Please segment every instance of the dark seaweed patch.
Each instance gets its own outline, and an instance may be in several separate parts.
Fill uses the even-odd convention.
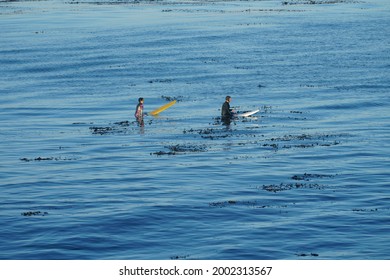
[[[30,211],[26,212],[22,212],[21,215],[24,216],[43,216],[48,215],[48,212],[34,211]]]
[[[150,80],[147,82],[152,83],[172,83],[173,80],[171,79],[152,79],[154,80]]]
[[[283,1],[282,4],[285,5],[315,5],[332,4],[351,3],[358,3],[358,1],[354,0],[292,0],[288,1]]]
[[[352,209],[353,212],[375,212],[379,210],[376,208],[374,209]]]
[[[279,146],[279,144],[274,144],[276,143],[271,144],[267,143],[263,144],[263,147],[271,147],[276,150],[277,150],[280,148],[284,149],[299,148],[305,149],[306,148],[310,148],[318,146],[323,146],[327,147],[337,145],[341,143],[337,141],[333,141],[335,142],[327,143],[319,143],[303,144],[287,145]]]
[[[308,181],[315,178],[331,178],[335,177],[335,175],[317,174],[313,174],[305,173],[301,175],[295,175],[291,177],[291,179],[301,181],[303,180]]]
[[[179,152],[183,153],[188,152],[202,152],[206,151],[206,146],[204,145],[198,146],[200,145],[182,145],[178,144],[176,145],[171,146],[167,146],[171,151],[175,152]]]
[[[6,3],[21,2],[29,2],[32,0],[3,0],[0,2]],[[47,1],[45,0],[33,0],[37,2],[43,1]]]
[[[323,185],[317,184],[297,183],[280,183],[279,185],[275,184],[266,185],[262,185],[260,188],[267,191],[272,192],[277,192],[295,189],[304,189],[302,188],[309,189],[323,189],[326,187]]]
[[[181,255],[183,256],[178,255],[176,256],[171,257],[171,260],[174,260],[185,259],[189,258],[190,255]]]
[[[288,117],[288,119],[297,120],[305,120],[308,118],[303,117],[305,118],[292,117]]]
[[[327,143],[318,143],[306,144],[288,145],[284,145],[281,147],[285,149],[298,148],[308,148],[318,146],[328,147],[338,145],[341,143],[338,141],[333,141],[335,142]]]
[[[20,158],[21,161],[27,161],[25,162],[36,161],[47,161],[54,160],[54,158],[52,157],[39,157],[35,158]]]
[[[139,125],[140,124],[136,121],[131,121],[133,122],[127,121],[119,121],[121,122],[116,122],[112,124],[109,125],[111,126],[93,126],[89,127],[90,131],[94,134],[98,135],[117,134],[124,134],[128,132],[132,129],[137,129]],[[144,122],[143,124],[151,124],[153,120],[149,120],[148,122]]]
[[[151,155],[156,155],[160,156],[165,155],[172,155],[183,154],[192,153],[203,152],[207,151],[207,149],[206,145],[182,145],[178,144],[176,145],[166,146],[165,148],[169,149],[169,151],[168,152],[162,151],[151,153]]]
[[[309,256],[313,257],[317,257],[320,255],[316,253],[299,253],[294,255],[297,255],[295,256],[302,257],[311,257]]]
[[[289,207],[287,205],[283,205],[277,206],[266,205],[261,202],[255,200],[251,201],[243,201],[231,200],[227,200],[229,201],[211,202],[209,203],[209,207],[222,208],[227,207],[238,206],[236,207],[242,206],[256,208],[261,208],[259,209],[268,208],[276,208],[274,207],[281,208],[285,208]]]
[[[75,122],[71,124],[74,125],[80,125],[93,124],[91,121],[91,123],[79,122]]]
[[[139,4],[142,2],[152,3],[156,1],[150,0],[146,1],[140,0],[124,0],[110,1],[104,0],[98,1],[100,0],[94,1],[85,0],[77,1],[72,0],[69,2],[65,2],[68,4],[76,4],[74,5],[81,4],[100,5],[123,5],[130,4],[134,5],[135,4]]]
[[[255,9],[235,10],[227,10],[219,9],[221,10],[211,9],[163,9],[162,12],[172,12],[193,13],[221,13],[225,14],[230,13],[228,14],[246,13],[250,13],[263,12],[267,13],[268,12],[302,12],[305,10],[277,9]],[[202,1],[199,2],[202,3]]]
[[[225,130],[211,128],[208,128],[204,129],[193,129],[185,130],[184,129],[183,134],[199,134],[202,138],[214,140],[215,139],[226,138],[232,135],[232,133],[231,132],[224,129]]]
[[[78,160],[75,158],[71,158],[55,157],[38,157],[36,158],[20,158],[21,161],[29,162],[34,161],[61,161],[74,160]]]
[[[281,137],[275,137],[264,140],[267,142],[292,142],[297,141],[305,143],[288,144],[274,143],[267,143],[263,144],[264,148],[268,146],[274,149],[282,149],[301,148],[324,147],[328,147],[338,145],[342,142],[335,140],[331,139],[335,137],[340,137],[344,135],[322,134],[301,134],[299,135],[285,135]]]
[[[271,144],[265,143],[267,144],[263,144],[263,147],[272,147],[274,149],[278,149],[279,147],[279,145],[277,144]]]
[[[176,153],[174,152],[169,151],[171,152],[159,151],[158,152],[150,153],[152,155],[162,156],[165,155],[176,155]]]
[[[321,85],[305,84],[300,84],[300,87],[303,88],[325,88],[323,87],[328,88],[325,86]]]
[[[115,122],[114,124],[120,126],[127,126],[125,127],[130,126],[130,124],[133,124],[131,122],[127,121],[123,121],[119,122]]]
[[[274,141],[283,141],[302,140],[325,140],[329,138],[344,136],[342,135],[323,134],[316,134],[318,135],[312,134],[314,135],[308,134],[302,134],[298,135],[285,135],[281,137],[271,138],[267,140]]]
[[[259,203],[256,201],[242,201],[228,200],[230,201],[214,202],[209,203],[209,206],[212,207],[216,207],[221,208],[229,206],[234,206],[232,205],[239,206],[255,206]],[[270,207],[268,206],[262,206],[261,208]]]
[[[265,190],[271,192],[277,192],[295,189],[324,189],[328,186],[316,183],[306,183],[306,180],[307,181],[311,181],[313,179],[329,178],[333,178],[337,175],[321,174],[317,174],[305,173],[301,175],[293,175],[290,179],[297,181],[305,181],[305,182],[296,182],[285,183],[275,184],[263,185],[257,188],[260,189]]]
[[[295,115],[294,117],[292,117],[288,116],[288,119],[297,120],[305,120],[308,118],[304,117],[296,117],[297,114],[298,115],[303,115],[303,112],[301,111],[290,111],[290,113]]]
[[[174,97],[162,95],[161,98],[165,99],[167,101],[172,101],[176,100],[178,102],[184,101],[183,100],[184,97],[182,96],[178,96]]]
[[[93,134],[98,134],[102,135],[110,133],[114,130],[113,129],[112,127],[97,127],[96,126],[88,128],[91,130]]]

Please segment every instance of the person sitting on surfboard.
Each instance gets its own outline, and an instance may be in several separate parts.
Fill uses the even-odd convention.
[[[223,120],[229,120],[234,116],[234,112],[231,108],[230,110],[230,103],[232,98],[230,96],[226,96],[225,101],[222,106],[221,112],[221,116]]]
[[[140,97],[138,100],[138,103],[136,107],[135,116],[138,120],[139,119],[143,118],[144,115],[143,110],[144,98]]]

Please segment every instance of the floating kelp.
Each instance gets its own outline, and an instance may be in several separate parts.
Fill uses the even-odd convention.
[[[173,80],[171,79],[152,79],[154,80],[150,80],[147,82],[152,83],[172,83]]]
[[[184,97],[182,96],[174,96],[174,97],[162,95],[161,98],[165,99],[167,101],[171,101],[169,102],[176,100],[178,102],[179,102],[183,101]]]
[[[332,4],[351,3],[358,3],[358,1],[352,0],[292,0],[288,1],[284,1],[283,0],[282,5],[315,5]]]
[[[163,9],[162,12],[167,13],[171,12],[192,13],[211,13],[226,14],[255,13],[264,13],[291,12],[304,12],[304,10],[288,9],[282,9],[284,8],[278,9],[240,9],[236,10],[214,9],[194,9],[196,8],[188,9],[190,8],[184,9],[179,9],[175,8],[177,9]],[[205,2],[203,1],[199,1],[199,3]]]
[[[231,206],[245,206],[263,208],[271,207],[268,205],[259,205],[259,202],[257,201],[244,201],[228,200],[230,201],[214,202],[209,203],[210,208],[211,207],[215,207],[220,208]]]
[[[80,4],[99,5],[132,5],[144,3],[156,3],[161,1],[159,0],[110,0],[82,0],[74,1],[72,0],[65,3],[69,4],[73,4],[75,5]]]
[[[39,157],[35,158],[20,158],[21,161],[29,162],[30,161],[47,161],[54,160],[54,157]]]
[[[197,134],[201,136],[202,138],[214,140],[215,139],[226,138],[230,136],[232,136],[232,134],[230,130],[222,129],[210,128],[206,128],[204,129],[193,129],[185,130],[184,129],[183,134]]]
[[[99,127],[93,126],[95,127],[89,127],[89,128],[92,132],[92,134],[98,134],[102,135],[110,133],[114,130],[113,129],[112,127]]]
[[[298,253],[300,254],[295,254],[296,256],[301,257],[311,257],[309,256],[313,257],[317,257],[320,255],[316,253]]]
[[[157,151],[159,152],[149,153],[152,155],[162,156],[165,155],[176,155],[176,153],[174,152],[168,151],[170,152],[161,151]]]
[[[90,131],[94,134],[98,135],[117,134],[125,134],[133,130],[138,130],[139,128],[139,122],[135,121],[129,121],[125,121],[114,122],[108,126],[93,126],[89,127]],[[143,125],[147,124],[151,124],[154,120],[150,120],[147,122],[142,122]]]
[[[165,152],[166,151],[161,151],[153,153],[150,154],[152,155],[156,155],[160,156],[165,155],[170,155],[183,154],[192,153],[203,152],[207,151],[207,149],[206,145],[185,145],[178,144],[174,145],[164,147],[169,149],[169,151]]]
[[[291,134],[285,135],[281,137],[276,137],[267,139],[265,140],[272,141],[284,141],[303,140],[325,140],[331,138],[347,136],[348,135],[340,134],[329,134],[323,133],[325,134],[303,134],[293,135]]]
[[[328,187],[327,185],[316,183],[305,183],[314,179],[331,178],[333,178],[337,175],[323,174],[319,174],[303,173],[305,174],[298,175],[294,175],[290,178],[295,181],[305,181],[305,182],[294,182],[275,184],[263,185],[256,188],[264,190],[271,192],[277,192],[295,189],[324,189]]]
[[[77,160],[77,158],[72,158],[54,157],[38,157],[34,158],[20,158],[20,160],[25,162],[38,161],[62,161]]]
[[[167,146],[171,151],[176,152],[183,152],[181,153],[190,152],[202,152],[206,151],[206,146],[204,145],[184,145],[176,144],[178,145],[168,146]]]
[[[334,140],[331,138],[338,138],[346,135],[322,134],[305,134],[293,135],[285,135],[280,137],[276,137],[264,139],[263,147],[271,147],[276,150],[281,149],[286,149],[299,148],[301,149],[317,147],[326,147],[335,146],[341,144],[342,142],[338,140]],[[283,144],[286,142],[296,142],[291,144]]]
[[[310,181],[311,179],[318,178],[331,178],[335,177],[335,175],[317,174],[311,174],[305,173],[301,175],[295,175],[291,177],[291,179],[301,181],[301,180]]]
[[[353,212],[376,212],[379,210],[376,208],[374,209],[352,209]]]
[[[135,122],[126,121],[122,121],[120,122],[115,122],[114,125],[123,126],[127,126],[125,127],[129,126]]]
[[[242,201],[234,200],[227,200],[229,201],[211,202],[209,203],[209,207],[221,208],[230,207],[248,207],[260,209],[271,208],[286,208],[289,206],[284,204],[282,205],[272,205],[264,204],[263,202],[255,200]]]
[[[178,255],[176,256],[174,256],[169,259],[173,260],[186,259],[190,257],[190,255],[181,255],[183,256]]]
[[[30,211],[26,212],[22,212],[21,215],[24,216],[43,216],[48,215],[48,212],[34,211]]]
[[[338,141],[333,141],[335,142],[327,143],[317,143],[307,144],[289,145],[284,145],[281,147],[285,149],[296,148],[309,148],[317,146],[324,146],[328,147],[338,145],[341,143]]]
[[[266,185],[262,185],[260,188],[267,191],[272,192],[277,192],[295,189],[323,189],[327,186],[318,184],[296,183],[280,183],[279,185],[275,184]]]

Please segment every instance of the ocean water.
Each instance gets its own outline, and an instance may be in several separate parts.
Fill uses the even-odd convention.
[[[219,259],[368,259],[390,259],[390,143],[390,2],[383,0],[196,1],[49,1],[0,1],[0,156],[0,259]],[[232,105],[238,112],[259,108],[261,112],[250,118],[236,118],[229,124],[220,123],[219,114],[226,95],[232,95]],[[175,98],[177,103],[157,117],[146,116],[142,125],[134,120],[134,111],[139,97],[145,97],[145,110],[149,112]]]

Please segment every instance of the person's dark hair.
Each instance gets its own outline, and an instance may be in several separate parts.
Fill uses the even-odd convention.
[[[138,102],[140,102],[145,99],[141,97],[138,99]]]

